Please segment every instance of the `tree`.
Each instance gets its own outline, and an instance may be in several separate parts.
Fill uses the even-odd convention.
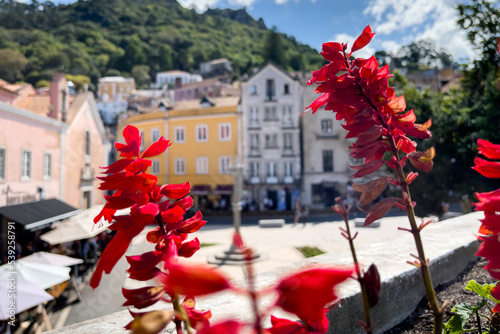
[[[23,78],[23,72],[27,65],[28,61],[24,55],[18,51],[10,48],[6,48],[4,49],[0,49],[0,78],[1,78],[9,82],[15,82]]]
[[[137,65],[132,68],[131,73],[132,77],[133,77],[138,88],[147,88],[149,83],[151,82],[151,77],[149,73],[150,69],[150,67],[146,65]]]
[[[274,26],[268,33],[265,44],[264,49],[263,55],[265,62],[272,62],[280,66],[285,69],[287,68],[287,63],[284,52],[285,52],[280,34],[277,32],[277,28]]]

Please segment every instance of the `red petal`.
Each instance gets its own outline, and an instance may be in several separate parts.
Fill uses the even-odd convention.
[[[229,320],[209,327],[205,327],[196,334],[239,334],[241,333],[241,329],[245,327],[245,325],[237,321],[233,320]]]
[[[382,160],[376,160],[357,166],[350,166],[351,169],[357,170],[358,171],[354,173],[352,177],[355,178],[359,178],[370,174],[374,172],[379,169],[382,165],[384,165],[386,161]]]
[[[488,178],[500,178],[500,163],[496,162],[493,162],[482,159],[478,157],[476,157],[474,161],[475,165],[472,169],[476,170],[484,176]]]
[[[200,242],[198,238],[197,237],[192,240],[188,242],[182,244],[180,248],[178,250],[178,254],[179,256],[188,258],[190,257],[200,249]]]
[[[144,288],[134,289],[128,289],[122,288],[122,293],[127,300],[122,306],[133,306],[139,309],[147,307],[152,305],[159,301],[163,296],[166,292],[164,287],[160,286],[149,286]]]
[[[168,274],[161,275],[159,279],[166,286],[168,290],[174,293],[186,296],[193,296],[195,297],[210,294],[231,288],[228,279],[220,272],[211,267],[202,265],[194,265],[192,264],[186,265],[170,262],[167,267],[168,269]]]
[[[127,125],[123,131],[123,135],[127,144],[115,143],[115,148],[121,152],[120,156],[128,158],[138,157],[140,153],[141,139],[140,132],[135,126]]]
[[[313,267],[304,269],[297,273],[289,276],[281,280],[276,288],[279,295],[276,305],[280,307],[284,310],[295,314],[303,321],[312,321],[322,319],[324,306],[336,300],[337,296],[334,290],[335,286],[351,277],[354,272],[354,268],[338,267]]]
[[[192,217],[186,220],[181,224],[177,230],[177,233],[193,233],[197,231],[206,224],[206,221],[202,220],[202,213],[198,210],[195,215]]]
[[[311,109],[313,114],[321,107],[326,104],[330,94],[326,93],[324,93],[321,95],[307,107],[306,106],[306,110],[310,108]]]
[[[365,28],[361,34],[355,41],[351,50],[351,54],[352,53],[366,46],[371,40],[375,33],[372,33],[369,25],[365,27]]]
[[[368,213],[365,219],[364,226],[368,226],[369,225],[375,221],[383,217],[397,201],[397,199],[392,197],[389,197],[384,199],[377,203],[371,206],[366,212],[368,212]]]
[[[383,176],[375,180],[364,184],[352,184],[353,188],[358,191],[362,193],[360,200],[360,205],[364,206],[365,205],[369,204],[377,198],[384,190],[390,178],[386,176]]]
[[[435,150],[433,146],[426,151],[424,152],[413,152],[408,155],[410,161],[413,166],[425,172],[429,172],[431,171],[433,166],[433,162],[432,160],[435,155]]]
[[[129,159],[120,159],[110,165],[111,166],[105,167],[102,168],[106,169],[104,172],[104,173],[109,174],[111,174],[123,171],[133,160]]]
[[[492,144],[492,143],[486,140],[480,139],[477,140],[479,154],[481,154],[490,159],[500,159],[500,145],[496,144]]]
[[[168,184],[161,187],[161,193],[165,196],[172,199],[179,199],[183,197],[189,193],[191,187],[188,181],[187,183],[177,184]]]
[[[150,145],[143,153],[141,157],[144,158],[155,156],[160,154],[164,152],[171,144],[170,140],[166,140],[162,135],[158,140]]]

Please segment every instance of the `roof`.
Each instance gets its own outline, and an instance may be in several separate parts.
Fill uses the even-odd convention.
[[[38,229],[47,225],[53,222],[65,219],[77,214],[80,210],[57,199],[50,199],[46,200],[43,200],[36,202],[10,206],[0,207],[0,214],[10,220],[24,225],[25,230]]]
[[[132,78],[127,78],[120,76],[110,76],[108,77],[103,77],[99,79],[99,83],[110,82],[131,82],[135,80]]]
[[[211,97],[210,100],[214,105],[214,107],[236,106],[239,102],[240,96],[229,96],[227,97]],[[197,109],[201,108],[201,99],[194,99],[192,100],[185,100],[178,102],[174,105],[174,110],[182,110]]]
[[[43,116],[47,116],[51,109],[51,99],[50,95],[31,95],[24,100],[19,103],[18,107],[22,109],[28,110],[36,114]],[[68,101],[70,106],[76,100],[77,95],[70,95]]]
[[[186,74],[191,75],[191,73],[183,71],[177,70],[173,70],[169,71],[159,72],[156,74]]]

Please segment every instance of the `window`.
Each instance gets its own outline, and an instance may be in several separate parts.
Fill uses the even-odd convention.
[[[268,101],[275,100],[275,83],[274,79],[268,79],[266,82],[266,98]]]
[[[0,148],[0,181],[3,180],[5,180],[6,176],[6,149],[4,148]]]
[[[84,191],[82,195],[82,209],[84,210],[89,208],[92,207],[92,192],[90,191]]]
[[[196,128],[196,141],[199,142],[207,142],[208,140],[208,126],[206,125],[197,125]]]
[[[258,108],[256,107],[250,107],[250,126],[257,126],[259,125],[258,112]]]
[[[225,174],[229,173],[229,169],[231,162],[231,157],[229,156],[223,156],[219,157],[219,173],[221,174]]]
[[[174,127],[174,139],[175,143],[185,143],[185,126],[178,126]]]
[[[152,143],[155,142],[159,139],[160,135],[159,129],[152,129],[151,132],[151,141]]]
[[[260,166],[259,162],[250,162],[250,177],[259,177],[260,175]]]
[[[219,123],[219,140],[222,141],[227,141],[231,140],[231,124],[229,123]]]
[[[265,120],[276,120],[278,119],[277,114],[277,108],[275,107],[266,107],[265,110]]]
[[[277,134],[266,134],[265,139],[265,146],[268,148],[276,148],[278,147],[277,138]]]
[[[259,134],[250,134],[250,148],[253,149],[258,149],[259,147]]]
[[[250,95],[257,95],[257,87],[256,85],[252,85],[250,88]]]
[[[333,151],[331,150],[325,150],[322,152],[323,158],[323,171],[326,172],[333,172]]]
[[[196,164],[196,170],[197,174],[208,174],[208,157],[197,157]]]
[[[292,170],[293,163],[291,162],[285,162],[284,165],[284,176],[287,177],[291,177],[293,173],[293,168]]]
[[[159,175],[160,173],[160,161],[158,160],[153,160],[152,163],[152,174],[155,175]]]
[[[174,173],[177,175],[182,175],[186,174],[186,162],[185,158],[175,158],[174,161]]]
[[[283,148],[286,150],[293,150],[292,134],[290,133],[286,133],[283,135],[284,141]]]
[[[31,168],[32,164],[31,157],[31,152],[29,151],[22,151],[22,155],[21,174],[21,179],[22,179],[26,180],[31,178]]]
[[[288,95],[290,94],[289,85],[290,84],[284,84],[284,95]]]
[[[144,130],[140,130],[140,134],[141,142],[140,149],[142,152],[145,148],[145,132]]]
[[[321,120],[321,133],[324,134],[332,134],[333,132],[333,123],[332,119],[325,119]]]
[[[290,106],[284,106],[283,109],[283,120],[282,118],[283,125],[289,126],[293,126],[292,117],[292,107]]]
[[[85,131],[85,136],[84,141],[85,141],[84,145],[85,145],[84,149],[84,153],[87,155],[90,155],[91,153],[91,136],[90,131]]]
[[[49,153],[44,153],[43,160],[43,177],[46,178],[50,178],[52,174],[52,163],[51,154]]]
[[[276,177],[277,175],[277,164],[273,162],[268,162],[267,165],[267,177]]]

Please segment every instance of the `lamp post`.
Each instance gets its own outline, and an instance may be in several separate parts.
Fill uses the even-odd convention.
[[[243,164],[236,162],[229,170],[234,177],[233,193],[231,206],[232,205],[233,220],[234,232],[239,234],[241,225],[241,216],[242,206],[241,201],[243,177]],[[235,265],[242,265],[249,260],[253,262],[261,258],[261,256],[254,252],[251,259],[245,254],[232,242],[229,250],[223,252],[223,254],[215,255],[215,257],[208,260],[209,263],[220,265],[226,264]]]

